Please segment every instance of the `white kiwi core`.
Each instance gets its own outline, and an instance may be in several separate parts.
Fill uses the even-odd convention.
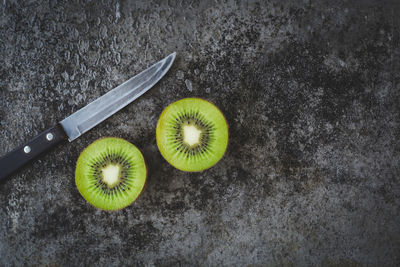
[[[202,131],[199,129],[194,125],[187,125],[183,126],[183,141],[190,146],[194,146],[200,144],[201,136]]]
[[[112,164],[108,164],[107,166],[102,169],[102,177],[103,182],[107,184],[110,188],[113,187],[119,183],[121,171],[121,167],[120,165]]]

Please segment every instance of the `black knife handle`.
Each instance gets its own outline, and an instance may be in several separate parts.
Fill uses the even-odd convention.
[[[68,139],[61,125],[58,124],[53,127],[41,133],[29,141],[10,152],[0,158],[0,181],[4,179],[21,167],[39,155],[62,141]]]

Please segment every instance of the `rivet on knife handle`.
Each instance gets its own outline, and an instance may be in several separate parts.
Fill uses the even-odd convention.
[[[18,169],[42,153],[64,140],[67,140],[67,137],[62,127],[58,123],[57,125],[43,132],[24,144],[0,158],[0,181],[4,179]]]

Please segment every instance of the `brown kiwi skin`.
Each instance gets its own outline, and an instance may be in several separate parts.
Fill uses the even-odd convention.
[[[112,213],[115,212],[117,212],[127,208],[137,201],[142,194],[145,189],[147,185],[148,173],[148,168],[146,160],[144,156],[143,157],[146,169],[146,177],[145,182],[141,191],[135,200],[127,206],[119,209],[111,210],[106,210],[102,209],[90,204],[89,202],[85,200],[86,203],[98,210]],[[114,138],[119,139],[130,142],[131,144],[131,142],[123,138],[111,136],[104,136],[102,137],[97,139],[91,143],[89,144],[93,144],[92,143],[105,138]],[[140,149],[140,151],[142,154],[143,155],[142,151]],[[83,152],[83,149],[82,151],[80,154]],[[77,157],[79,158],[80,155]]]
[[[211,168],[221,161],[224,157],[230,145],[229,146],[230,138],[230,132],[229,125],[226,118],[224,114],[219,107],[212,102],[206,99],[198,97],[190,97],[188,98],[193,98],[203,100],[215,106],[221,113],[222,114],[224,119],[227,126],[228,135],[227,133],[228,139],[227,146],[225,150],[224,154],[219,161],[218,161],[209,167],[203,170],[197,171],[186,171],[178,168],[169,164],[167,160],[163,157],[162,158],[171,166],[181,171],[185,172],[200,173],[205,171]],[[163,111],[160,115],[158,119],[159,120],[164,113],[166,109],[165,107]],[[183,98],[172,101],[169,105],[177,101],[182,99]]]

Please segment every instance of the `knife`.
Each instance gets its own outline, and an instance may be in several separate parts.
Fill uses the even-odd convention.
[[[174,52],[168,56],[142,72],[126,81],[61,121],[54,126],[41,133],[24,144],[0,158],[0,181],[11,175],[15,171],[42,153],[48,150],[58,144],[68,139],[71,142],[127,105],[142,95],[157,83],[167,72],[175,59],[176,53]]]

